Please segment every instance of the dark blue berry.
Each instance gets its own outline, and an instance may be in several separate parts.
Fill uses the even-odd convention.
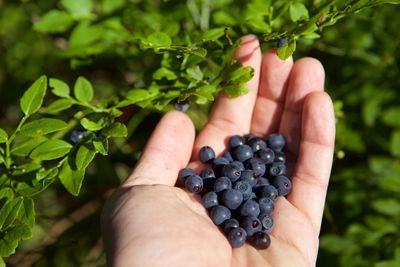
[[[265,148],[267,149],[262,149],[257,152],[258,155],[261,160],[266,164],[272,164],[270,163],[274,162],[275,156],[275,154],[273,150],[269,148]]]
[[[250,141],[252,139],[258,137],[254,134],[252,133],[248,133],[250,134],[247,134],[243,136],[246,141],[246,143]]]
[[[232,210],[233,210],[237,209],[240,206],[243,201],[243,196],[241,192],[237,190],[233,189],[226,189],[222,194],[222,203],[228,208]]]
[[[221,205],[217,205],[212,208],[210,214],[211,219],[216,225],[220,225],[225,221],[231,218],[231,211],[226,207]]]
[[[281,175],[276,177],[271,178],[270,183],[277,189],[279,197],[280,196],[285,196],[291,191],[292,185],[290,180],[288,177]]]
[[[259,137],[255,137],[251,139],[246,143],[252,148],[253,152],[256,152],[263,149],[267,149],[267,145],[265,141],[261,138]]]
[[[265,185],[267,186],[258,187],[257,190],[257,196],[258,194],[259,198],[263,198],[263,197],[275,199],[278,195],[278,191],[277,190],[274,186],[270,185]]]
[[[286,155],[281,151],[275,151],[275,157],[274,161],[276,162],[280,162],[285,163],[286,161]]]
[[[246,216],[251,217],[257,217],[260,213],[260,209],[259,205],[255,200],[251,199],[250,199],[245,202],[244,202],[240,208],[240,215],[246,217]]]
[[[200,176],[204,179],[215,179],[216,177],[214,172],[212,168],[206,167],[208,168],[203,169],[200,174]]]
[[[223,225],[223,230],[225,234],[227,234],[234,228],[238,228],[240,225],[238,220],[233,218],[230,219],[225,221]]]
[[[186,178],[190,176],[195,174],[194,170],[190,168],[184,168],[180,170],[178,176],[178,185],[182,187],[184,187]]]
[[[284,163],[280,162],[273,162],[269,167],[269,173],[271,176],[275,176],[284,175],[286,174],[286,167]]]
[[[246,163],[246,168],[252,170],[253,170],[254,176],[257,177],[263,176],[266,170],[266,166],[262,160],[258,158],[250,158]]]
[[[234,189],[241,191],[243,195],[243,199],[246,200],[250,198],[252,194],[252,188],[250,184],[248,182],[244,181],[238,181],[234,183],[233,188]]]
[[[237,248],[241,247],[245,243],[247,236],[246,232],[243,228],[239,227],[235,228],[233,228],[228,234],[228,240],[232,248]]]
[[[227,151],[223,153],[222,157],[226,159],[230,162],[234,161],[232,156],[230,152],[228,151]]]
[[[269,235],[266,233],[261,231],[256,233],[251,237],[251,242],[254,247],[258,249],[265,249],[269,247],[271,242]]]
[[[229,140],[229,147],[232,149],[245,144],[245,139],[242,137],[238,135],[233,135]]]
[[[219,158],[215,158],[212,163],[212,168],[216,174],[217,172],[219,175],[224,165],[231,163],[226,159],[222,157],[217,157]]]
[[[241,181],[245,181],[249,183],[252,187],[256,184],[256,181],[257,177],[255,175],[253,170],[246,170],[242,171],[240,179]]]
[[[243,162],[253,157],[253,151],[251,147],[247,145],[243,145],[236,147],[234,150],[234,158],[239,161]]]
[[[207,192],[202,198],[203,206],[207,209],[211,208],[218,205],[218,196],[215,192],[211,191],[209,192]]]
[[[270,185],[269,180],[263,177],[258,177],[256,180],[256,184],[254,186],[255,188],[267,185]]]
[[[232,184],[231,180],[227,177],[226,176],[222,176],[222,177],[217,178],[214,183],[214,191],[217,193],[221,192],[225,190],[230,189],[232,188]]]
[[[260,214],[259,217],[258,217],[261,222],[263,231],[270,233],[272,231],[274,223],[273,224],[273,219],[271,215],[272,214],[268,214],[262,213],[264,214]]]
[[[188,101],[184,100],[185,101],[175,101],[173,105],[176,110],[178,111],[185,112],[189,109],[190,105],[189,105]]]
[[[263,198],[258,199],[258,201],[260,208],[260,213],[268,214],[272,214],[272,213],[274,209],[275,200],[272,198],[267,198],[263,197]]]
[[[236,166],[242,171],[246,170],[245,169],[244,164],[242,162],[238,161],[233,161],[230,163]]]
[[[284,38],[282,38],[278,40],[276,46],[277,44],[278,49],[279,48],[288,44],[288,40]]]
[[[200,176],[196,175],[192,175],[188,177],[187,178],[185,182],[185,186],[189,192],[196,193],[200,193],[202,190],[204,185],[203,180]]]
[[[70,139],[72,143],[77,143],[87,135],[88,135],[88,132],[86,131],[77,131],[75,130],[71,132],[71,134]]]
[[[272,134],[268,136],[267,142],[269,147],[274,150],[279,151],[280,151],[284,148],[285,144],[285,138],[280,134]]]
[[[256,217],[245,217],[241,220],[240,225],[246,232],[247,236],[251,236],[257,232],[262,230],[262,225],[260,220]]]
[[[205,146],[201,148],[199,152],[199,158],[202,163],[208,163],[215,159],[215,154],[214,150],[210,147],[209,146]]]
[[[241,171],[239,167],[231,163],[226,165],[222,168],[222,174],[227,177],[233,182],[237,181],[240,177],[241,175]]]

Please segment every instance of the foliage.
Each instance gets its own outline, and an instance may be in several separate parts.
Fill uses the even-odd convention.
[[[234,97],[248,92],[245,83],[252,77],[253,69],[243,67],[231,57],[240,40],[240,36],[250,33],[259,36],[264,50],[273,47],[278,40],[286,37],[288,44],[276,49],[282,60],[290,56],[313,55],[321,59],[327,70],[327,84],[334,99],[337,118],[337,155],[325,215],[319,262],[322,266],[396,266],[400,259],[399,226],[400,222],[399,180],[400,130],[397,86],[399,73],[397,49],[400,41],[396,36],[396,9],[391,6],[377,9],[376,5],[387,3],[396,4],[400,1],[357,0],[335,1],[282,1],[259,0],[247,1],[220,0],[152,1],[130,0],[39,0],[4,3],[0,0],[0,53],[5,56],[0,62],[0,236],[0,257],[13,254],[20,240],[34,238],[22,244],[21,253],[32,256],[36,246],[42,247],[41,254],[50,254],[40,260],[40,265],[60,266],[81,265],[88,254],[96,260],[84,264],[95,266],[105,259],[92,248],[99,246],[98,231],[83,237],[81,227],[69,226],[60,234],[51,227],[47,236],[44,230],[63,216],[73,217],[77,225],[97,224],[97,210],[107,191],[125,178],[130,166],[136,161],[145,140],[158,113],[171,109],[171,102],[187,100],[192,104],[189,114],[198,128],[205,122],[210,103],[221,90]],[[80,141],[74,142],[69,138],[74,130],[87,131]],[[81,195],[70,203],[61,200],[65,197],[60,185],[73,195]],[[7,260],[16,265],[31,258],[18,257],[18,249],[16,254]],[[68,241],[68,236],[81,240],[79,252]],[[75,209],[86,211],[88,217],[76,215]],[[60,247],[54,252],[45,252],[49,246]],[[57,204],[53,209],[47,205],[50,198]],[[355,13],[343,23],[335,23]],[[28,87],[25,93],[15,89]],[[386,23],[389,16],[394,23]],[[29,86],[27,82],[37,79]]]

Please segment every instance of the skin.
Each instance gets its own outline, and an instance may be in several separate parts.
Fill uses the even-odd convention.
[[[332,101],[324,91],[324,70],[320,62],[312,58],[303,58],[294,62],[291,58],[285,61],[279,60],[274,49],[261,55],[257,37],[251,35],[242,37],[241,46],[236,50],[235,58],[255,70],[254,77],[248,83],[250,93],[231,100],[223,92],[214,105],[209,121],[196,138],[193,123],[185,114],[174,111],[164,115],[152,135],[134,171],[106,203],[102,216],[102,227],[109,266],[191,266],[218,267],[273,266],[315,266],[318,249],[318,239],[334,149],[335,128]],[[180,169],[189,166],[199,170],[198,151],[204,145],[212,146],[218,155],[224,151],[228,138],[234,134],[244,134],[250,132],[263,136],[278,131],[287,138],[286,152],[293,185],[292,191],[286,198],[278,196],[273,217],[275,225],[271,235],[271,246],[265,250],[258,250],[246,243],[242,248],[232,249],[224,235],[212,222],[196,196],[174,186]]]

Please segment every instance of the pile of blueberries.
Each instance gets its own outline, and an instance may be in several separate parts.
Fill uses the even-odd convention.
[[[192,168],[185,168],[180,171],[178,177],[178,185],[186,188],[189,192],[201,194],[204,207],[208,210],[212,220],[226,235],[233,248],[241,247],[247,240],[255,247],[259,249],[266,249],[271,243],[269,235],[273,228],[272,214],[277,196],[285,196],[291,191],[291,181],[286,175],[286,157],[283,151],[285,144],[285,138],[280,134],[271,134],[265,139],[251,134],[243,136],[235,135],[229,139],[229,150],[223,153],[221,157],[216,157],[214,150],[208,146],[203,146],[198,154],[201,162],[208,165],[198,175]]]

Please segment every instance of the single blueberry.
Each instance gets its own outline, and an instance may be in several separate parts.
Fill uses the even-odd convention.
[[[258,249],[265,249],[269,247],[271,242],[269,235],[266,233],[261,231],[256,233],[251,237],[251,242],[254,247]]]
[[[238,161],[233,161],[230,163],[236,166],[241,170],[239,171],[244,171],[245,169],[244,164],[242,162]]]
[[[247,236],[246,232],[243,228],[239,227],[235,228],[233,228],[228,234],[228,240],[232,248],[237,248],[241,247],[245,243]]]
[[[244,217],[240,222],[240,227],[242,227],[246,232],[247,236],[251,236],[257,232],[262,230],[262,225],[260,220],[256,217]]]
[[[231,163],[228,160],[222,157],[217,157],[219,158],[215,158],[212,163],[212,168],[216,174],[220,174],[223,167],[225,165]]]
[[[250,158],[246,163],[246,169],[248,169],[253,170],[254,176],[257,177],[263,176],[266,170],[266,166],[264,162],[261,159],[257,158]]]
[[[267,149],[262,149],[257,152],[258,155],[261,160],[266,164],[272,164],[270,163],[274,162],[275,156],[275,154],[273,150],[269,148],[265,148]]]
[[[215,206],[211,209],[210,216],[215,225],[220,225],[225,221],[231,218],[231,212],[227,207],[220,205],[216,205],[218,206]]]
[[[291,191],[292,185],[290,180],[288,177],[281,175],[276,177],[271,178],[270,183],[277,189],[279,197],[280,196],[285,196]]]
[[[281,151],[284,148],[285,144],[285,138],[280,134],[272,134],[270,135],[269,135],[267,140],[268,146],[272,149],[277,151]]]
[[[241,191],[243,195],[243,199],[246,200],[250,198],[252,194],[252,189],[251,185],[247,182],[246,181],[242,181],[238,180],[240,181],[235,182],[233,186],[233,190],[234,189]]]
[[[269,167],[269,173],[271,176],[275,176],[284,175],[286,174],[286,167],[284,163],[280,162],[273,162]]]
[[[211,191],[209,192],[207,192],[202,198],[203,206],[207,209],[211,208],[218,205],[218,196],[215,192]]]
[[[251,199],[250,199],[245,202],[244,202],[240,208],[240,215],[242,216],[257,217],[260,213],[260,209],[259,205],[255,200]]]
[[[275,157],[274,161],[276,162],[280,162],[285,163],[286,161],[286,154],[285,156],[284,152],[280,151],[275,151]]]
[[[232,149],[245,144],[245,139],[242,137],[238,135],[233,135],[229,140],[229,148],[231,148]]]
[[[207,167],[201,171],[200,176],[204,179],[208,179],[212,178],[215,179],[216,177],[214,172],[212,168],[208,167]]]
[[[251,147],[247,145],[243,145],[236,147],[234,150],[234,156],[236,160],[243,162],[253,157],[253,151]]]
[[[227,234],[234,228],[238,228],[240,225],[238,220],[234,218],[232,218],[230,219],[225,221],[223,225],[223,230],[225,234]]]
[[[230,162],[233,162],[234,161],[232,156],[230,152],[228,151],[227,151],[223,153],[222,156],[222,157],[226,159]]]
[[[214,183],[214,191],[217,193],[221,192],[225,190],[230,189],[232,188],[232,184],[231,180],[227,177],[226,176],[222,176],[222,177],[217,178]]]
[[[267,186],[263,186],[256,188],[256,192],[259,197],[259,198],[263,198],[263,197],[275,199],[278,195],[278,191],[277,190],[274,186],[270,185],[265,185]]]
[[[224,205],[225,206],[230,209],[233,210],[237,209],[241,204],[243,201],[243,196],[241,192],[237,190],[233,189],[228,189],[222,192],[222,202]]]
[[[203,186],[204,186],[203,180],[200,176],[196,175],[192,175],[188,177],[187,178],[185,182],[185,186],[189,192],[195,193],[199,193],[203,190]]]
[[[195,174],[194,170],[190,168],[184,168],[180,170],[178,176],[178,186],[184,187],[185,186],[185,182],[186,178],[190,176]]]
[[[263,197],[263,198],[258,199],[258,201],[260,208],[260,213],[268,214],[272,214],[272,213],[274,209],[275,199],[271,198],[267,198]]]
[[[258,137],[256,135],[252,133],[249,133],[243,136],[246,141],[246,143],[250,141],[252,139]]]
[[[79,131],[75,130],[71,132],[71,134],[70,139],[72,143],[77,143],[87,135],[88,135],[88,131]]]
[[[283,46],[288,44],[288,40],[286,38],[282,38],[278,40],[276,46],[277,44],[278,49],[279,48]]]
[[[210,147],[209,146],[205,146],[201,148],[199,152],[199,158],[202,163],[208,163],[215,159],[215,154],[214,150]]]
[[[249,183],[252,187],[256,184],[256,181],[257,177],[255,175],[253,170],[246,170],[242,171],[240,178],[241,181],[245,181]]]
[[[239,167],[231,163],[226,165],[222,168],[222,174],[227,177],[233,182],[237,181],[240,177],[241,173],[241,171]]]
[[[251,139],[246,143],[252,148],[253,152],[256,152],[263,149],[267,149],[267,145],[265,141],[261,138],[259,137],[255,137]]]
[[[271,215],[272,214],[261,213],[258,217],[261,222],[263,231],[270,233],[272,231],[274,223],[273,224],[273,219]]]
[[[262,177],[258,177],[256,180],[256,184],[254,186],[255,188],[267,185],[270,185],[269,180],[266,178]]]
[[[175,101],[173,105],[176,110],[178,111],[185,112],[189,109],[190,105],[188,101],[184,100],[185,101]]]

